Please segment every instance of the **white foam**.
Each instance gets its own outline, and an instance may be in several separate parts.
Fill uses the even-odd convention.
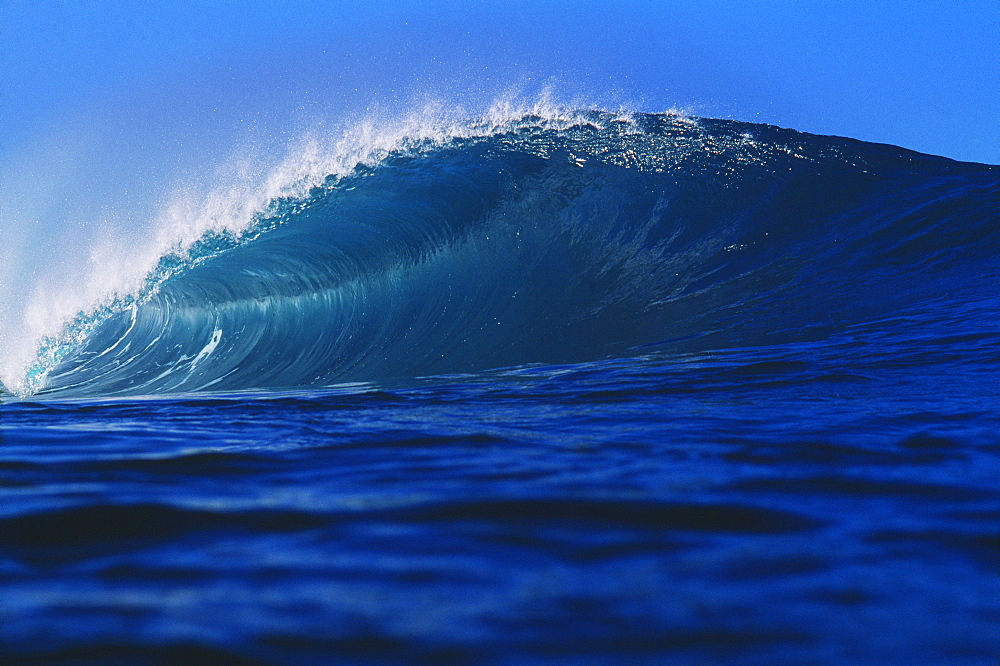
[[[27,396],[44,388],[46,375],[73,347],[82,344],[97,323],[86,318],[103,309],[127,306],[143,289],[162,257],[173,254],[183,259],[207,232],[223,233],[238,237],[253,225],[276,199],[304,197],[311,188],[322,184],[328,176],[345,176],[360,164],[374,164],[394,150],[430,148],[452,139],[488,136],[522,122],[561,130],[588,120],[577,108],[556,103],[549,89],[528,103],[512,95],[498,99],[473,122],[462,109],[434,102],[401,117],[387,118],[375,113],[335,129],[320,126],[292,144],[284,160],[269,168],[264,161],[241,156],[230,159],[216,170],[216,182],[209,188],[200,183],[185,183],[172,188],[159,212],[146,223],[139,222],[124,230],[111,224],[81,254],[85,259],[45,267],[20,314],[0,322],[3,347],[0,351],[0,382],[14,395]],[[623,111],[611,119],[629,123],[631,115]]]

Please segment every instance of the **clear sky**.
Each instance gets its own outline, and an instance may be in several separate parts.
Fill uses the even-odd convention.
[[[0,0],[0,158],[29,149],[40,160],[61,152],[65,159],[102,151],[102,140],[140,167],[150,154],[210,149],[245,136],[247,123],[263,134],[291,132],[322,117],[352,112],[371,104],[402,105],[427,95],[472,108],[514,86],[529,91],[542,80],[555,80],[557,95],[587,103],[633,106],[651,112],[679,106],[700,115],[737,118],[888,143],[960,159],[1000,163],[1000,3],[995,0],[624,0],[557,2],[514,0],[320,2],[307,0],[200,0],[191,2]]]

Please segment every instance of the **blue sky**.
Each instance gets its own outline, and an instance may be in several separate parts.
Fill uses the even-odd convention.
[[[301,0],[228,2],[5,1],[0,3],[0,158],[22,150],[62,150],[66,157],[99,159],[104,141],[137,167],[156,156],[218,148],[255,132],[263,135],[291,133],[323,116],[352,113],[371,104],[402,106],[426,95],[474,108],[513,86],[529,90],[543,80],[555,80],[558,95],[590,103],[631,106],[652,111],[681,106],[701,115],[730,117],[895,144],[960,159],[1000,163],[1000,4],[996,0],[728,1],[702,0],[535,2],[416,1],[322,2]]]

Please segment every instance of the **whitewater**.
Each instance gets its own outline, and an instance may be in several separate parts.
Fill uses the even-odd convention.
[[[645,346],[674,347],[669,339],[688,338],[679,348],[727,346],[737,334],[750,345],[761,336],[779,334],[757,322],[729,322],[719,294],[756,301],[754,311],[787,308],[790,298],[815,297],[837,309],[835,263],[858,253],[871,263],[893,249],[868,242],[889,226],[912,222],[867,214],[857,200],[893,197],[910,219],[951,196],[992,198],[991,172],[970,174],[969,168],[936,161],[906,153],[890,158],[844,141],[823,140],[773,128],[685,117],[562,110],[542,101],[531,109],[499,107],[478,120],[443,122],[427,111],[381,133],[364,124],[324,148],[314,139],[262,180],[212,190],[199,201],[173,202],[156,222],[152,243],[113,254],[91,251],[91,276],[61,275],[63,294],[40,288],[25,308],[22,322],[5,322],[1,383],[11,394],[101,395],[293,387],[471,371],[528,363],[593,360]],[[897,274],[882,270],[874,287],[892,293],[901,308],[918,296],[905,267]],[[797,320],[774,326],[783,331],[831,326],[832,312],[802,312]],[[931,227],[914,231],[942,241],[939,253],[955,242]],[[852,303],[861,325],[866,304]],[[913,176],[901,188],[900,172]],[[985,219],[979,237],[991,231]]]
[[[49,371],[103,319],[149,297],[169,277],[218,253],[250,241],[271,225],[280,224],[291,207],[303,204],[312,189],[338,180],[359,169],[374,166],[391,155],[416,155],[450,141],[486,136],[514,127],[524,118],[530,118],[526,125],[559,129],[581,123],[580,113],[555,105],[547,92],[530,106],[500,99],[482,116],[470,121],[437,102],[400,118],[364,119],[337,130],[315,130],[293,143],[286,158],[275,166],[240,155],[215,170],[215,180],[207,188],[188,183],[177,184],[153,219],[136,223],[147,228],[140,243],[110,226],[86,249],[87,261],[62,261],[48,266],[40,255],[27,261],[40,265],[31,275],[43,274],[26,297],[11,291],[0,338],[0,384],[21,397],[40,390]]]
[[[996,471],[1000,466],[1000,166],[959,162],[891,146],[752,123],[667,113],[565,108],[544,99],[533,105],[503,103],[473,118],[442,109],[311,133],[274,166],[234,164],[217,183],[178,186],[131,237],[113,228],[36,260],[33,282],[7,284],[0,336],[0,657],[16,662],[211,661],[242,663],[364,661],[752,663],[874,661],[990,663],[1000,654]]]

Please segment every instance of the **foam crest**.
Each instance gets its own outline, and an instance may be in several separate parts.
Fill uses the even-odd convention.
[[[261,234],[261,221],[274,217],[281,202],[305,198],[311,189],[324,184],[329,177],[342,178],[361,165],[373,166],[393,153],[420,153],[456,139],[483,137],[525,126],[558,130],[596,121],[593,112],[556,103],[549,89],[527,102],[513,94],[496,100],[485,112],[471,120],[463,109],[435,102],[403,116],[387,117],[376,113],[334,129],[323,127],[311,131],[290,147],[285,158],[275,165],[243,157],[231,159],[218,169],[215,184],[209,187],[189,182],[170,191],[161,210],[148,221],[134,223],[129,231],[109,226],[91,245],[82,265],[58,266],[39,278],[20,316],[7,324],[0,366],[0,387],[22,398],[44,389],[47,374],[83,342],[103,320],[149,299],[164,281],[187,267]],[[623,111],[604,118],[629,123],[631,115]]]

